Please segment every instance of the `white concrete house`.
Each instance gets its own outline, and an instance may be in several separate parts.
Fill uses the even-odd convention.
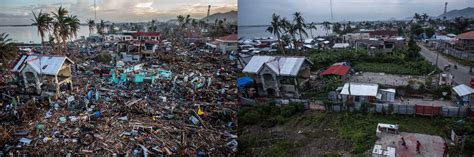
[[[13,69],[12,69],[22,81],[21,82],[25,90],[32,90],[37,94],[41,93],[46,94],[52,96],[59,96],[61,85],[68,85],[72,90],[72,74],[71,65],[75,63],[67,57],[63,56],[57,56],[23,55]]]

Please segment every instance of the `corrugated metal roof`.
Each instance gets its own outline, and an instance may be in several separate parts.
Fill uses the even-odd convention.
[[[350,85],[350,89],[351,93],[350,94],[354,96],[376,96],[378,92],[378,84],[361,83],[357,83],[351,82]],[[345,83],[342,90],[340,94],[345,95],[349,95],[349,83]]]
[[[301,67],[306,60],[304,57],[284,57],[264,56],[253,56],[249,63],[244,68],[243,72],[248,73],[256,74],[257,73],[261,70],[264,65],[267,66],[278,75],[281,76],[297,76],[298,73]]]
[[[326,75],[336,75],[343,76],[347,74],[348,74],[350,68],[349,66],[341,65],[335,65],[331,66],[320,74],[323,76]]]
[[[70,59],[64,56],[45,56],[32,55],[28,56],[23,56],[17,64],[14,69],[14,71],[20,71],[27,65],[31,66],[36,72],[40,74],[51,75],[56,75],[59,71],[66,60],[67,60],[72,63],[73,63]],[[23,58],[26,57],[26,59]]]
[[[282,76],[297,76],[298,73],[301,67],[305,60],[305,58],[299,57],[282,57],[274,60],[270,61],[265,64],[266,65],[276,73],[277,75]]]
[[[463,84],[453,87],[453,90],[458,94],[456,95],[463,96],[468,95],[474,93],[474,89],[473,89],[470,87],[464,84]]]
[[[19,72],[21,67],[22,67],[23,63],[27,57],[28,56],[22,56],[18,63],[16,64],[12,71],[15,72]]]
[[[249,62],[245,67],[243,70],[244,73],[249,73],[256,74],[260,70],[264,63],[273,59],[275,58],[272,56],[253,56]]]

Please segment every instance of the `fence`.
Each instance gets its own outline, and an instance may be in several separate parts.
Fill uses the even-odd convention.
[[[474,54],[472,53],[461,51],[451,48],[446,48],[445,53],[455,57],[457,58],[464,59],[470,61],[474,61]]]
[[[391,114],[410,115],[433,116],[456,117],[464,117],[468,116],[470,117],[474,117],[474,111],[470,111],[468,107],[444,106],[422,105],[415,105],[393,104],[389,104],[375,103],[368,106],[363,105],[365,104],[356,104],[352,106],[348,106],[341,104],[335,104],[327,105],[316,107],[311,107],[318,110],[327,110],[330,112],[341,112],[345,111],[352,112],[368,112],[384,114]]]

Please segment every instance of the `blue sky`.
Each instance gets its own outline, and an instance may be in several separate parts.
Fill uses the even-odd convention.
[[[444,3],[448,1],[448,10],[461,9],[468,7],[474,7],[474,0],[333,0],[333,11],[334,21],[350,21],[377,20],[387,20],[391,18],[402,19],[413,16],[415,12],[422,13],[426,13],[432,16],[437,16],[443,13]],[[301,12],[308,22],[315,22],[330,21],[330,0],[239,0],[238,5],[239,9],[238,18],[239,25],[256,25],[267,24],[270,22],[272,13],[276,13],[285,17],[291,17],[291,14],[297,11]]]
[[[97,18],[117,22],[127,22],[148,21],[152,19],[155,19],[163,21],[174,18],[178,15],[184,15],[189,14],[193,17],[200,18],[205,16],[207,12],[207,6],[212,5],[211,13],[221,12],[225,12],[233,10],[237,10],[237,0],[97,0]],[[38,13],[41,9],[44,12],[49,12],[53,11],[60,6],[63,6],[69,10],[71,14],[77,15],[82,22],[90,18],[94,18],[94,0],[0,0],[0,25],[13,24],[31,24],[32,10]]]

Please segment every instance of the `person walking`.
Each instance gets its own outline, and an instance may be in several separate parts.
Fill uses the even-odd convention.
[[[420,151],[421,144],[417,139],[416,144],[417,142],[416,146],[416,150],[419,155]]]
[[[401,143],[404,148],[405,146],[405,149],[409,149],[408,148],[404,139],[404,137],[401,137],[402,142],[401,140],[402,143]]]
[[[447,144],[445,141],[444,146],[444,148],[443,157],[447,157],[448,155],[449,150],[447,149],[449,149]]]

